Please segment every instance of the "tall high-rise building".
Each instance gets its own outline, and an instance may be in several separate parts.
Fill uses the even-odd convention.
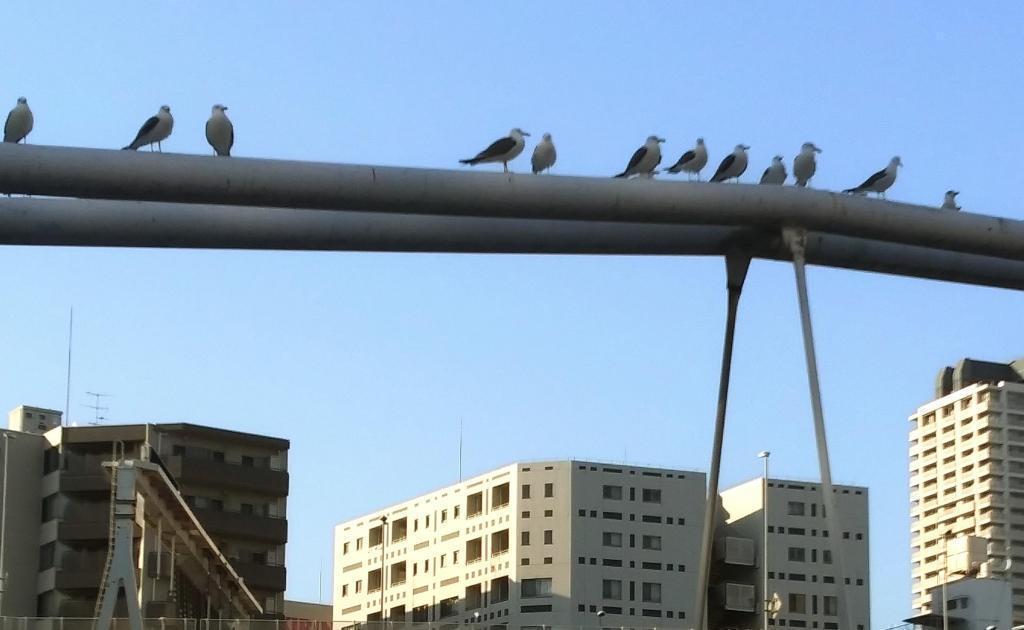
[[[910,456],[911,544],[913,607],[917,613],[933,613],[930,592],[948,578],[952,580],[962,576],[949,571],[946,550],[953,540],[973,535],[989,540],[986,566],[967,568],[967,573],[978,572],[1009,577],[1013,588],[1014,624],[1024,624],[1024,571],[1018,567],[1024,566],[1024,360],[1004,364],[964,359],[954,367],[944,367],[937,377],[935,399],[919,407],[910,418],[909,452]]]

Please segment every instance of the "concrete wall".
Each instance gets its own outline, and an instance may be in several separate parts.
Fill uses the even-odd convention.
[[[7,616],[34,616],[36,612],[36,584],[40,553],[40,524],[42,463],[47,441],[40,435],[0,430],[0,434],[11,436],[0,440],[0,484],[5,470],[8,476],[6,495],[5,565],[8,577],[0,614]],[[5,441],[8,449],[1,449]]]

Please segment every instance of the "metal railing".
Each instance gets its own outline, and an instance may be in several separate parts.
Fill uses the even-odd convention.
[[[513,624],[504,619],[465,621],[462,614],[434,622],[393,621],[382,622],[345,620],[321,621],[290,619],[207,619],[185,618],[143,618],[142,630],[500,630],[690,630],[683,620],[665,620],[669,623],[648,626],[640,625],[623,625],[607,618],[600,626],[595,615],[594,623],[587,625],[555,625],[543,623],[539,618],[535,622],[522,619]],[[96,619],[91,617],[0,617],[0,630],[94,630]],[[113,618],[111,630],[130,630],[128,618]]]

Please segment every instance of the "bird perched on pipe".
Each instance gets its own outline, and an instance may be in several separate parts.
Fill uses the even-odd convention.
[[[212,107],[211,115],[206,124],[205,131],[208,142],[218,156],[230,156],[230,151],[233,145],[234,139],[233,125],[225,113],[229,107],[218,104]]]
[[[34,125],[34,117],[28,105],[26,97],[19,97],[15,106],[9,113],[5,123],[3,141],[10,143],[18,143],[25,139],[32,130]]]
[[[651,177],[654,170],[661,162],[661,155],[660,144],[665,142],[665,139],[652,134],[647,139],[644,144],[634,152],[624,171],[614,176],[616,178],[628,178],[636,175]]]
[[[787,177],[787,172],[781,155],[774,156],[770,165],[764,172],[760,180],[759,184],[776,185],[780,185],[784,183]]]
[[[698,138],[694,148],[685,152],[674,165],[665,170],[666,172],[674,174],[682,172],[686,172],[688,177],[697,176],[698,181],[700,181],[700,172],[706,166],[708,159],[707,150],[703,138]]]
[[[173,119],[168,105],[162,105],[156,115],[151,117],[143,124],[134,140],[122,150],[136,150],[141,147],[149,145],[152,151],[152,145],[157,144],[158,150],[162,151],[162,141],[170,135],[173,129]]]
[[[505,174],[509,172],[508,163],[522,153],[525,146],[524,136],[531,135],[517,127],[510,130],[509,135],[495,141],[482,151],[472,158],[458,160],[463,164],[474,165],[484,163],[502,162]]]
[[[941,209],[947,210],[958,211],[962,208],[956,204],[956,197],[959,193],[959,191],[950,190],[945,193],[944,200],[941,206]]]
[[[809,181],[814,175],[816,171],[816,161],[815,154],[823,151],[811,142],[805,142],[802,146],[799,154],[794,158],[793,167],[793,174],[796,180],[795,185],[801,187],[806,187]]]
[[[724,158],[713,176],[710,180],[712,182],[721,182],[734,178],[738,181],[740,176],[745,172],[748,164],[748,158],[747,151],[751,148],[747,145],[737,144],[733,152]]]
[[[556,150],[550,133],[544,133],[541,141],[535,147],[531,160],[532,172],[536,174],[549,170],[554,164],[557,158]]]
[[[857,195],[863,195],[869,192],[876,192],[881,198],[885,198],[885,191],[893,185],[896,179],[898,168],[903,166],[899,156],[894,156],[885,168],[875,173],[868,178],[860,185],[843,191],[843,192]]]

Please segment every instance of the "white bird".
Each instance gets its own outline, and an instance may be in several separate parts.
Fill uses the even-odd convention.
[[[489,163],[502,162],[505,174],[509,172],[508,163],[522,153],[525,146],[524,136],[531,136],[517,127],[510,130],[509,135],[493,142],[485,149],[472,158],[458,160],[463,164],[474,165],[482,163]]]
[[[233,125],[225,113],[229,107],[218,104],[213,106],[211,116],[206,124],[205,131],[208,142],[218,156],[230,156],[230,151],[233,145],[234,139]]]
[[[708,159],[707,149],[706,149],[703,138],[698,138],[694,148],[685,152],[674,165],[665,170],[669,173],[676,174],[680,172],[685,172],[690,176],[696,173],[698,181],[700,180],[700,172],[706,166]]]
[[[896,179],[898,167],[903,166],[899,156],[894,156],[885,168],[875,173],[858,186],[853,188],[844,190],[843,192],[862,195],[868,192],[874,192],[884,199],[885,191],[892,186]]]
[[[817,147],[811,142],[807,142],[802,145],[800,153],[794,158],[793,167],[793,174],[796,180],[795,186],[806,187],[809,181],[814,175],[816,171],[816,162],[815,153],[821,153],[821,149]]]
[[[32,130],[34,123],[34,117],[28,105],[26,97],[19,97],[15,106],[9,113],[5,123],[3,142],[18,143],[25,139]]]
[[[738,181],[740,176],[744,173],[748,164],[748,156],[746,152],[751,147],[741,144],[737,144],[734,151],[723,159],[714,175],[710,180],[712,182],[722,182],[734,178]]]
[[[157,144],[158,149],[162,151],[162,147],[160,143],[170,135],[173,129],[173,118],[171,114],[169,106],[163,105],[155,116],[150,117],[141,127],[135,139],[127,146],[123,147],[123,150],[136,150],[143,146]]]
[[[783,162],[783,157],[779,155],[774,156],[770,165],[764,172],[760,180],[760,184],[776,185],[780,185],[784,183],[787,177],[786,167]]]
[[[541,141],[535,147],[531,160],[533,173],[537,174],[550,169],[554,164],[557,158],[556,150],[550,133],[544,133]]]
[[[944,200],[941,209],[948,210],[958,211],[962,208],[956,204],[956,197],[959,193],[959,191],[948,190],[945,194]]]
[[[655,169],[661,162],[661,155],[660,144],[666,141],[665,139],[651,134],[647,139],[644,145],[635,151],[630,160],[625,170],[613,177],[620,178],[628,178],[634,175],[642,175],[650,177]]]

